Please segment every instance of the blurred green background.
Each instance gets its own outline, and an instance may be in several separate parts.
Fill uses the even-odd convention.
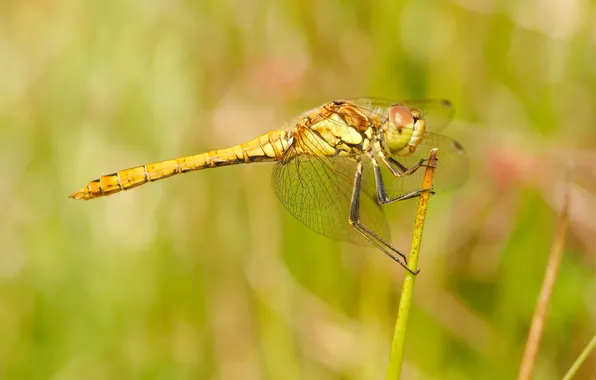
[[[460,140],[470,154],[472,173],[465,187],[433,197],[428,215],[413,308],[410,318],[404,373],[406,379],[508,379],[516,376],[563,196],[566,167],[573,167],[571,223],[559,279],[556,286],[535,373],[537,379],[560,379],[596,330],[596,2],[583,0],[499,2],[490,0],[418,1],[198,1],[133,0],[127,1],[3,0],[0,4],[0,208],[0,379],[378,379],[384,377],[404,271],[378,251],[337,243],[310,231],[286,213],[270,187],[271,164],[236,166],[189,174],[95,201],[77,203],[66,196],[98,176],[137,165],[232,145],[278,127],[304,110],[334,99],[367,96],[395,98],[448,98],[454,103],[457,116],[445,133]],[[387,206],[395,246],[408,250],[416,202]],[[593,353],[577,378],[594,379],[596,358]]]

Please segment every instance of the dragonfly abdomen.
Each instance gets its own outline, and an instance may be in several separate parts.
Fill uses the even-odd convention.
[[[243,163],[274,161],[280,160],[289,146],[290,133],[283,130],[274,130],[247,142],[232,147],[180,158],[158,162],[119,171],[115,173],[102,176],[90,182],[84,187],[73,193],[68,197],[79,200],[87,200],[113,194],[139,186],[143,184],[167,178],[177,174],[204,169]]]

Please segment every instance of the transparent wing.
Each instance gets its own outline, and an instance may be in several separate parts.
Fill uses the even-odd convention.
[[[407,157],[391,157],[405,167],[409,168],[414,166],[422,159],[427,159],[431,149],[438,148],[438,156],[437,168],[433,180],[433,187],[436,192],[440,192],[455,188],[463,184],[466,180],[469,174],[469,160],[467,155],[464,150],[458,142],[448,137],[430,133],[425,136],[423,141],[417,148],[415,153]],[[384,165],[380,163],[382,174],[389,197],[395,197],[413,191],[420,189],[423,177],[425,171],[425,167],[421,167],[416,172],[398,178],[392,175]]]
[[[308,227],[318,233],[338,241],[345,241],[365,246],[373,246],[349,225],[349,217],[354,179],[357,164],[354,159],[347,157],[329,157],[304,154],[299,154],[291,147],[286,154],[284,159],[275,166],[272,179],[275,192],[282,203],[291,214]],[[366,161],[360,204],[360,214],[362,223],[386,241],[391,240],[386,218],[378,202],[375,188],[373,175],[370,164]]]
[[[427,122],[427,131],[437,133],[443,130],[449,124],[453,117],[454,111],[453,107],[450,101],[446,100],[431,99],[421,100],[412,100],[400,101],[372,98],[361,98],[348,100],[358,106],[376,113],[386,118],[388,108],[394,105],[403,105],[420,112]]]

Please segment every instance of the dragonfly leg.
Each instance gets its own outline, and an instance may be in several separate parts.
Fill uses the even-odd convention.
[[[428,166],[424,163],[428,161],[427,159],[422,159],[416,164],[409,168],[408,168],[395,159],[391,157],[387,157],[383,154],[380,154],[379,156],[384,165],[389,169],[394,176],[399,177],[412,174],[416,172],[419,168]]]
[[[383,178],[377,161],[375,157],[371,155],[371,159],[373,166],[378,199],[380,204],[384,205],[399,201],[405,200],[418,197],[422,193],[430,190],[416,190],[391,198],[387,194],[385,187]],[[397,161],[392,159],[388,159],[382,155],[380,155],[382,161],[396,177],[412,174],[421,167],[425,166],[423,162],[427,161],[423,159],[411,168],[406,168]],[[389,161],[391,160],[400,166],[399,169],[394,168]],[[431,190],[431,194],[435,193]]]
[[[411,273],[415,275],[418,274],[419,270],[415,272],[407,267],[407,259],[405,255],[397,249],[392,246],[368,228],[363,225],[360,220],[360,198],[362,182],[362,163],[358,162],[357,170],[355,176],[350,212],[349,222],[356,231],[387,255]]]

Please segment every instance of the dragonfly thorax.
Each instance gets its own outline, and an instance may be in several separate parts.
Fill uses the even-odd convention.
[[[386,145],[391,154],[399,156],[407,156],[414,152],[417,146],[421,143],[426,131],[426,122],[421,116],[420,112],[401,105],[393,105],[388,110],[388,117],[382,128],[383,137]]]

